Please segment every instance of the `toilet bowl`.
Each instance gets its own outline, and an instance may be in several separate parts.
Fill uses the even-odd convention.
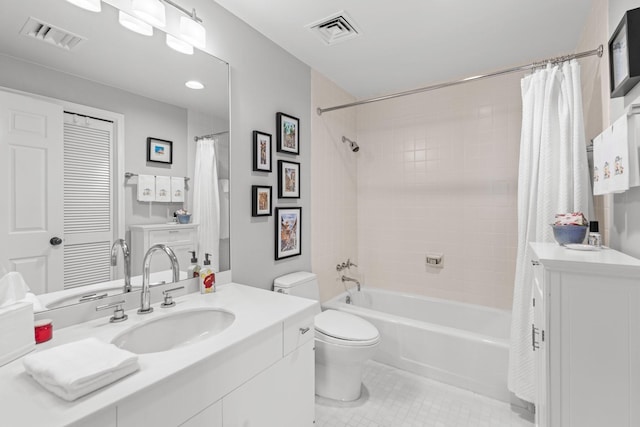
[[[334,310],[327,310],[315,316],[314,322],[315,334],[315,391],[317,395],[331,399],[343,401],[352,401],[360,398],[364,362],[373,357],[380,340],[379,332],[371,323],[354,315]],[[319,291],[316,275],[308,272],[296,272],[277,278],[274,282],[274,291],[312,299],[319,300]]]

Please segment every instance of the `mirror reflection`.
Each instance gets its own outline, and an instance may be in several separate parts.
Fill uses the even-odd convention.
[[[47,310],[125,292],[125,252],[130,251],[131,287],[135,290],[141,286],[142,260],[148,248],[160,242],[172,247],[179,261],[181,279],[193,274],[192,251],[200,266],[207,252],[215,272],[230,270],[229,231],[229,123],[228,64],[195,48],[191,56],[170,49],[165,42],[165,34],[155,29],[152,36],[139,35],[118,24],[118,10],[104,3],[101,14],[88,12],[62,1],[26,0],[5,5],[0,20],[0,169],[5,174],[0,183],[0,199],[8,202],[1,211],[0,275],[16,270]],[[172,281],[167,257],[153,257],[151,284]],[[116,264],[112,266],[112,246]]]

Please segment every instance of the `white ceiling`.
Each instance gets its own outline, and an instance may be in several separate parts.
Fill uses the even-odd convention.
[[[360,99],[476,75],[552,57],[574,52],[593,0],[321,0],[215,0],[221,5],[314,69],[322,73],[350,93]],[[342,10],[347,12],[361,31],[358,38],[327,46],[305,26]]]

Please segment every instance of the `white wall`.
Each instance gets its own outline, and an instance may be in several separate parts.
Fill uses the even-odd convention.
[[[356,109],[352,108],[324,114],[320,116],[312,112],[311,124],[312,140],[312,173],[311,182],[313,222],[311,226],[312,250],[312,271],[318,275],[321,301],[325,301],[345,290],[336,270],[336,265],[349,259],[358,264],[357,201],[357,159],[363,152],[353,153],[348,144],[342,142],[342,136],[357,141],[356,126]],[[313,111],[317,107],[326,107],[355,101],[354,98],[318,72],[313,71],[311,103]],[[359,277],[360,269],[342,272],[352,277]]]
[[[610,244],[613,248],[619,249],[623,252],[636,257],[640,257],[640,187],[635,187],[624,193],[613,196]],[[640,7],[640,0],[609,0],[608,36],[610,37],[615,30],[625,11]],[[636,85],[624,98],[614,98],[609,101],[609,114],[611,123],[621,116],[631,104],[640,102],[640,85]]]
[[[310,238],[311,212],[310,175],[311,171],[310,110],[310,68],[211,0],[194,0],[180,5],[187,8],[195,7],[207,30],[207,51],[230,63],[231,118],[230,122],[231,198],[231,264],[234,281],[270,290],[274,278],[294,271],[311,269],[311,249]],[[274,260],[274,240],[275,230],[274,217],[251,218],[251,185],[271,185],[276,195],[277,170],[269,174],[252,171],[252,130],[259,130],[273,134],[274,148],[273,166],[277,165],[277,159],[288,159],[301,163],[301,199],[296,201],[280,201],[274,197],[274,206],[302,206],[302,255],[278,261]],[[284,112],[300,119],[300,156],[277,154],[275,148],[276,112]]]

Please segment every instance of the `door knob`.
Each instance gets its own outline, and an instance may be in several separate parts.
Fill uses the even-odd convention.
[[[57,237],[54,237],[50,239],[50,243],[52,246],[56,246],[60,245],[63,242],[61,238]]]

